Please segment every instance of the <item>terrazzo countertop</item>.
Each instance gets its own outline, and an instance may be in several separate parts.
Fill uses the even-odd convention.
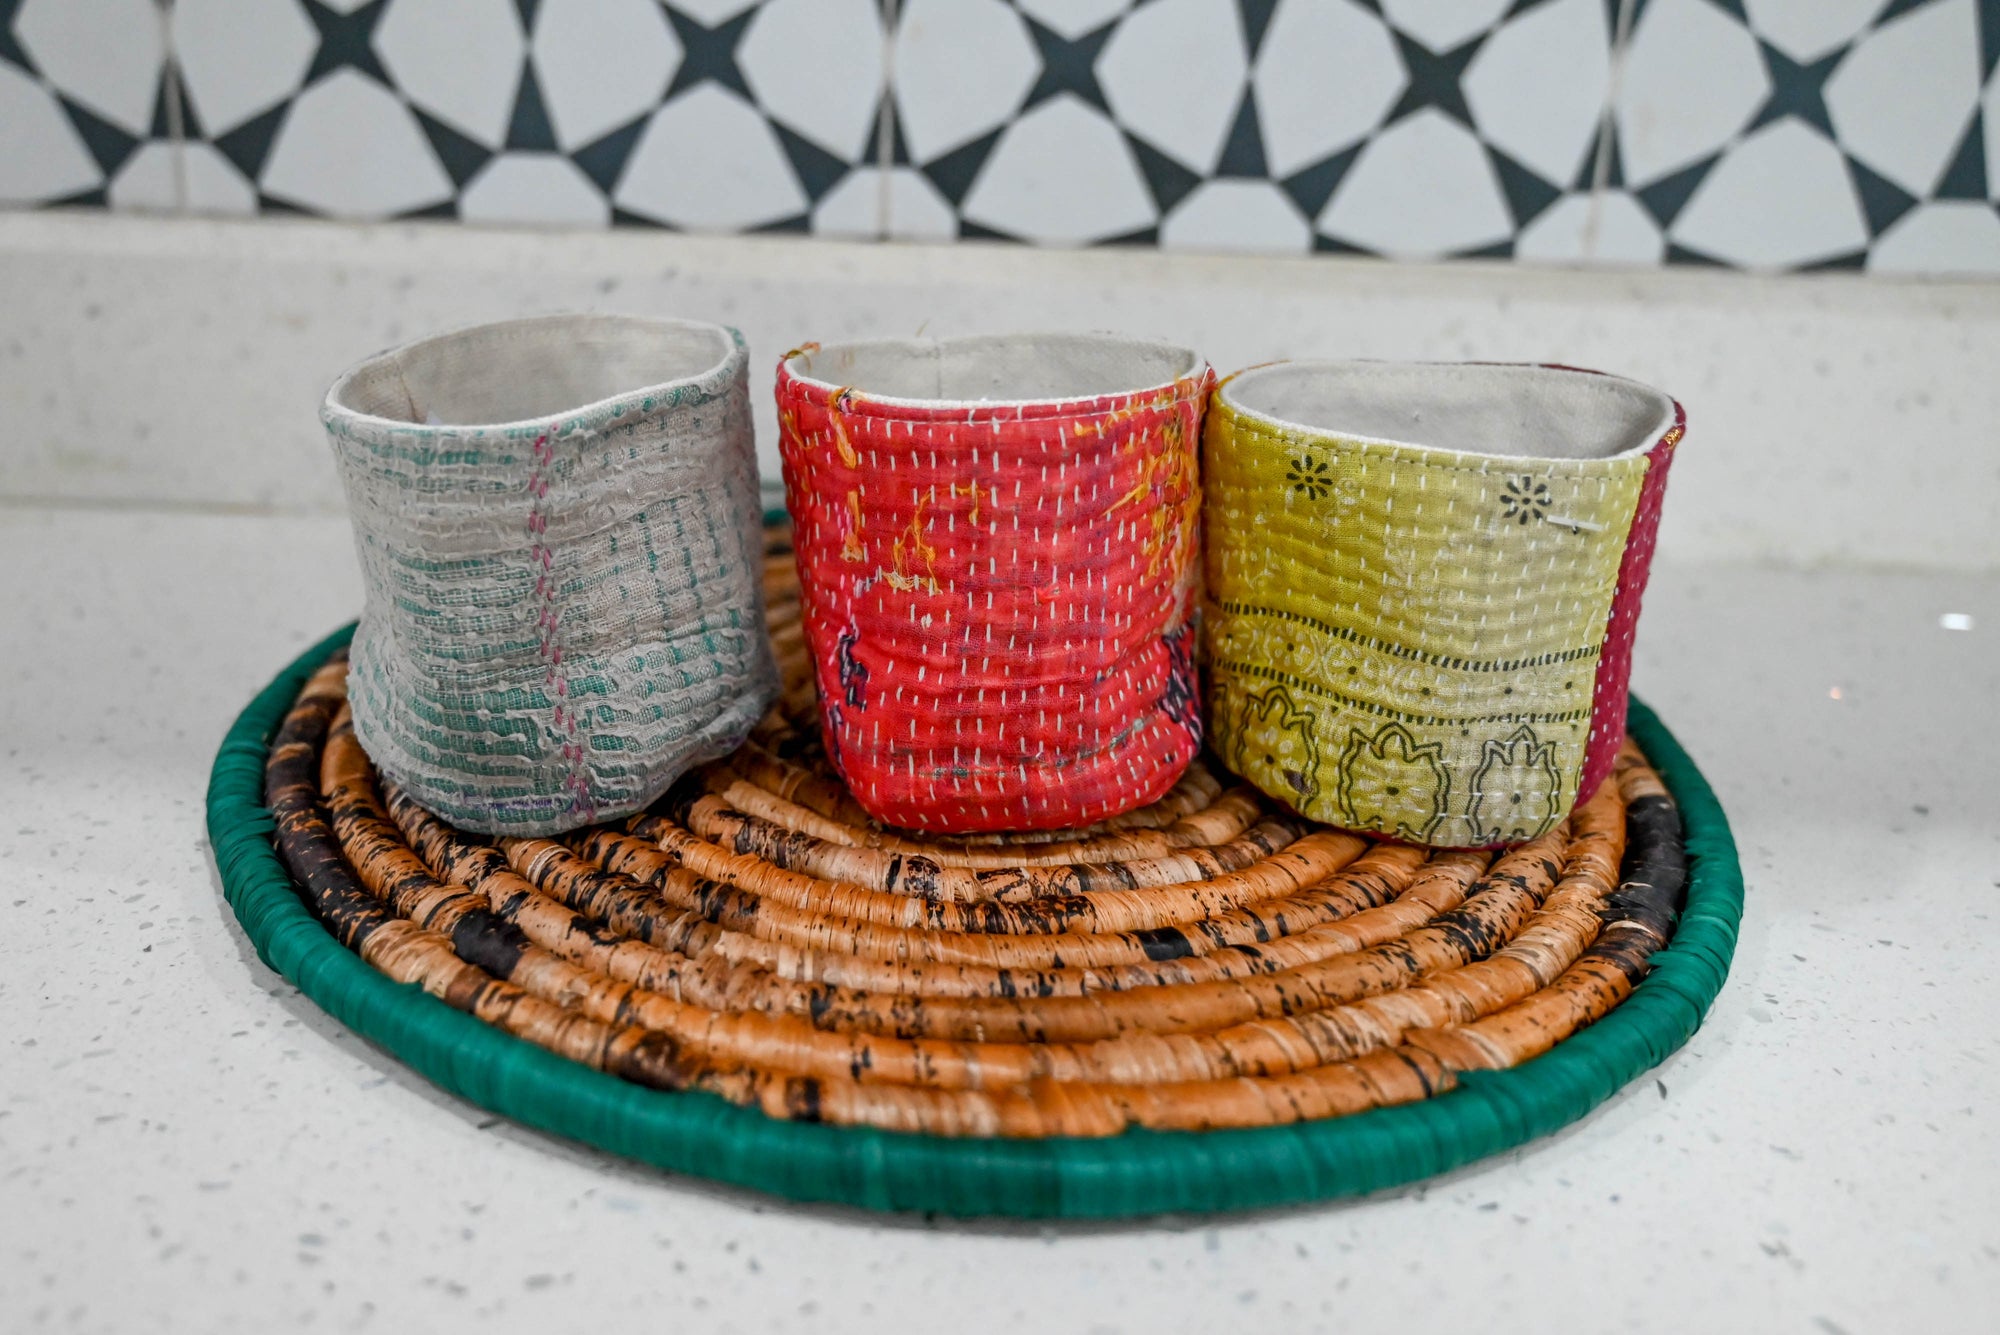
[[[129,510],[0,508],[0,672],[0,1124],[0,1328],[11,1330],[485,1330],[1000,1331],[1356,1330],[1986,1331],[2000,1303],[2000,931],[2000,714],[2000,577],[1794,571],[1667,562],[1655,575],[1634,681],[1707,771],[1733,819],[1750,888],[1735,972],[1704,1028],[1683,1051],[1566,1133],[1418,1187],[1324,1208],[1113,1226],[968,1225],[795,1206],[665,1175],[515,1127],[435,1090],[338,1026],[257,960],[222,900],[201,828],[207,769],[223,730],[256,687],[358,605],[358,583],[344,522]]]

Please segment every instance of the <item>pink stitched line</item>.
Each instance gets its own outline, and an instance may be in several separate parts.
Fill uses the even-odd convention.
[[[553,458],[549,433],[543,433],[534,442],[532,470],[527,484],[531,499],[528,527],[531,538],[531,560],[537,568],[535,591],[540,604],[537,622],[540,632],[539,652],[546,666],[545,686],[555,699],[553,718],[564,739],[559,749],[571,768],[564,784],[572,794],[571,810],[587,821],[595,821],[595,807],[588,784],[584,749],[579,737],[577,713],[569,704],[569,683],[562,669],[563,652],[560,640],[552,555],[544,539],[548,520],[542,508],[549,486],[545,473]]]

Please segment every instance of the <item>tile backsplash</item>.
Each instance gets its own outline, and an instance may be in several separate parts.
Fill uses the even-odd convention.
[[[856,238],[991,238],[1060,245],[1117,243],[1224,252],[1347,252],[1405,258],[1475,256],[1563,264],[1834,268],[1921,274],[2000,274],[2000,0],[0,0],[0,203],[207,214],[298,213],[361,219],[420,217],[551,227],[627,224],[707,231],[791,231]]]

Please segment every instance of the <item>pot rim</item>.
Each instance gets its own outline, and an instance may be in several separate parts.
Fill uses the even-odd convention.
[[[1208,362],[1191,348],[1171,341],[1100,331],[1024,331],[943,337],[893,337],[853,340],[823,345],[809,343],[787,353],[778,363],[780,385],[791,384],[830,400],[840,394],[858,411],[881,407],[923,413],[990,412],[994,410],[1019,410],[1022,415],[1056,415],[1066,410],[1079,414],[1103,410],[1103,404],[1176,392],[1182,395],[1197,391],[1213,372]],[[1071,344],[1072,346],[1168,353],[1178,357],[1180,369],[1167,379],[1076,394],[997,398],[915,396],[874,393],[861,384],[843,384],[812,374],[813,360],[838,352],[885,349],[909,351],[999,346]]]
[[[622,416],[627,407],[683,388],[723,384],[737,375],[747,360],[743,335],[732,326],[690,318],[645,316],[613,312],[558,311],[494,321],[473,322],[421,337],[377,352],[349,366],[333,382],[322,401],[322,421],[382,432],[434,434],[438,436],[547,433],[561,435],[566,424],[586,425],[603,418]],[[677,328],[713,336],[717,355],[715,361],[689,374],[637,386],[545,414],[484,422],[424,422],[363,411],[342,401],[358,379],[419,350],[429,350],[476,335],[526,342],[549,339],[552,354],[561,355],[562,343],[549,334],[582,325],[657,331]]]
[[[1269,431],[1320,441],[1341,441],[1390,450],[1568,468],[1612,464],[1649,454],[1665,439],[1681,431],[1685,413],[1674,397],[1643,382],[1609,373],[1557,363],[1323,359],[1269,362],[1241,370],[1221,380],[1214,393],[1214,406],[1233,417]],[[1644,401],[1656,410],[1650,424],[1632,445],[1606,454],[1517,453],[1414,441],[1307,422],[1243,403],[1241,391],[1266,380],[1321,378],[1331,373],[1367,378],[1422,377],[1433,395],[1438,378],[1492,380],[1501,395],[1527,381],[1558,381],[1577,391]],[[1422,402],[1426,390],[1414,390],[1413,401]]]

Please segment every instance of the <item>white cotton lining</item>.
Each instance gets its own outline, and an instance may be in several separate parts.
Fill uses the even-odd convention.
[[[1668,395],[1628,379],[1574,370],[1534,365],[1360,362],[1286,362],[1245,371],[1224,384],[1219,394],[1232,409],[1286,428],[1376,442],[1417,446],[1499,457],[1607,460],[1648,450],[1674,425],[1677,407]]]
[[[606,402],[720,372],[734,350],[727,334],[717,326],[698,322],[596,314],[556,314],[482,325],[427,338],[370,359],[341,376],[327,395],[330,408],[392,423],[475,426],[510,425],[571,414]]]
[[[788,371],[801,382],[851,390],[872,399],[905,404],[1003,403],[1048,403],[1166,388],[1201,369],[1202,361],[1190,350],[1164,343],[1100,334],[1043,334],[988,335],[948,339],[905,339],[858,342],[802,351],[787,360]]]

